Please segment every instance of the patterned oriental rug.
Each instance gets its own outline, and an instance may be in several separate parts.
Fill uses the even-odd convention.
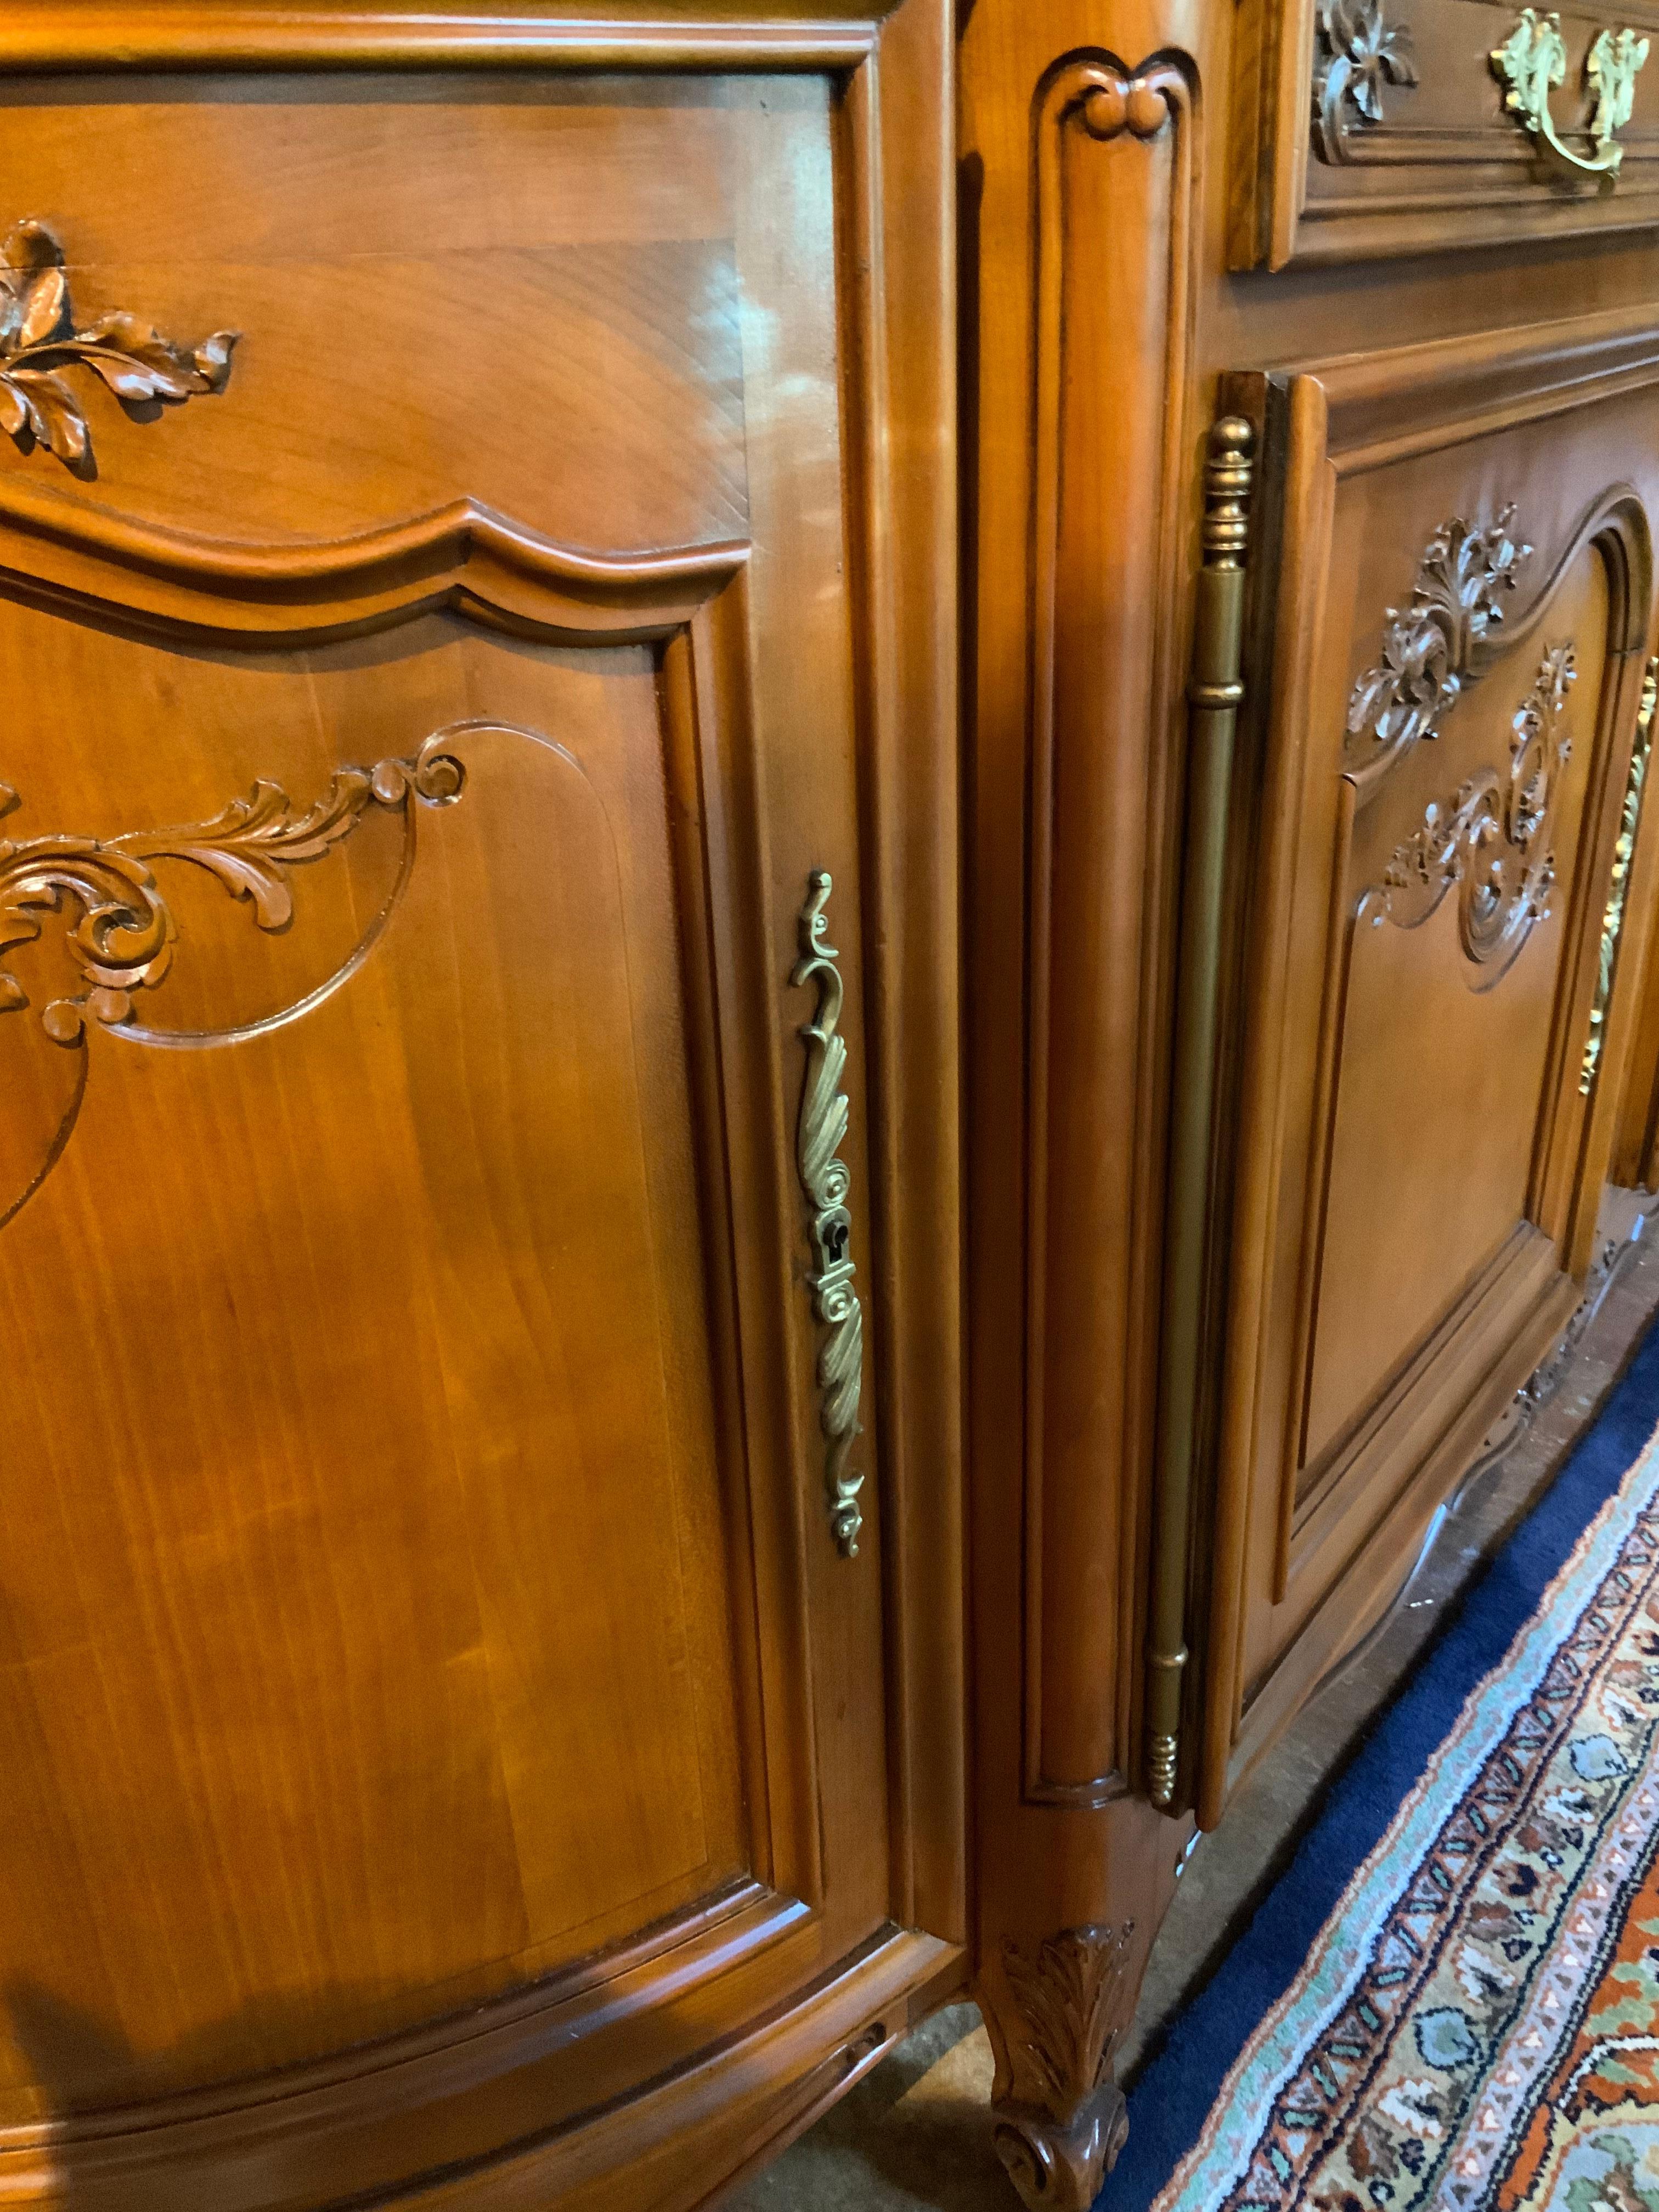
[[[1134,2087],[1128,2144],[1100,2204],[1109,2212],[1659,2212],[1659,1330],[1656,1330],[1543,1502],[1494,1561],[1426,1662],[1338,1783],[1296,1857],[1210,1982],[1178,2018]]]

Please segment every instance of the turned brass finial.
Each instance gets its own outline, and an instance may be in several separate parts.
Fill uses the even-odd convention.
[[[1249,497],[1254,471],[1255,430],[1248,420],[1231,414],[1217,420],[1210,429],[1204,479],[1205,514],[1202,527],[1202,549],[1206,565],[1213,568],[1242,568],[1248,538]]]

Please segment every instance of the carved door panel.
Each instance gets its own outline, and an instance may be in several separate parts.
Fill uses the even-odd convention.
[[[465,51],[394,78],[353,72],[321,29],[259,75],[213,25],[179,20],[173,75],[13,84],[0,162],[0,205],[14,213],[0,324],[0,635],[9,842],[0,846],[0,1285],[11,1388],[1,1575],[0,2175],[70,2174],[77,2205],[397,2201],[432,2168],[477,2170],[465,2202],[688,2202],[902,2028],[908,1996],[954,1956],[893,1919],[953,1929],[948,1887],[895,1878],[926,1846],[887,1777],[912,1725],[884,1669],[882,1577],[905,1571],[871,1359],[884,1346],[870,999],[880,874],[860,836],[859,748],[887,742],[886,699],[919,638],[849,493],[890,395],[852,373],[885,309],[841,266],[837,207],[867,172],[875,25],[847,24],[839,56],[782,38],[774,75],[707,75],[720,27],[688,30],[680,74],[481,74]],[[758,2057],[743,2042],[815,1982],[811,2006]],[[872,638],[863,592],[882,581],[889,626]],[[902,1419],[903,1344],[882,1407]]]
[[[1559,411],[1559,345],[1550,330],[1364,359],[1285,380],[1241,380],[1238,397],[1256,410],[1281,499],[1260,517],[1265,755],[1250,942],[1246,963],[1217,1555],[1207,1680],[1206,1813],[1395,1589],[1425,1527],[1490,1424],[1569,1316],[1587,1263],[1630,1038],[1642,946],[1601,947],[1651,626],[1650,484],[1629,480],[1650,439],[1651,400],[1628,373],[1644,337],[1612,335],[1569,411]]]

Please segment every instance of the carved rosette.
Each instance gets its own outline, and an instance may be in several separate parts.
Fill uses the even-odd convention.
[[[1321,0],[1315,16],[1318,57],[1315,73],[1313,136],[1316,150],[1328,163],[1345,163],[1353,159],[1350,133],[1379,125],[1383,119],[1382,89],[1384,85],[1413,89],[1419,84],[1410,31],[1407,26],[1386,21],[1382,0]]]
[[[129,410],[220,392],[228,380],[236,332],[219,331],[192,348],[169,340],[139,314],[117,309],[78,329],[71,307],[63,249],[52,232],[37,221],[17,222],[0,244],[0,427],[26,452],[45,447],[77,475],[96,473],[89,430],[80,398],[62,373],[75,367],[90,369]]]
[[[1042,1942],[1034,1955],[1012,1939],[1004,1945],[1002,1966],[1018,2021],[1008,2037],[1015,2087],[1024,2094],[995,2103],[994,2139],[1000,2156],[1026,2204],[1047,2212],[1087,2212],[1127,2136],[1124,2095],[1111,2075],[1111,2057],[1123,2024],[1123,2006],[1133,1923],[1118,1929],[1097,1923],[1071,1929]]]
[[[1594,1091],[1601,1055],[1624,920],[1629,879],[1659,698],[1659,656],[1649,660],[1644,679],[1602,926],[1596,983],[1581,1067],[1579,1091],[1587,1098]]]
[[[1548,916],[1555,872],[1553,836],[1563,769],[1571,757],[1571,744],[1559,732],[1568,693],[1576,678],[1574,649],[1567,644],[1546,650],[1531,691],[1514,717],[1508,774],[1487,768],[1465,781],[1449,804],[1431,803],[1414,836],[1395,848],[1380,885],[1364,895],[1358,915],[1376,927],[1387,921],[1408,928],[1422,926],[1456,886],[1460,941],[1468,959],[1484,972],[1474,988],[1489,989],[1508,971],[1536,924]]]
[[[850,1105],[841,1088],[848,1048],[837,1029],[844,993],[835,948],[827,942],[826,904],[833,883],[828,872],[815,871],[809,880],[809,895],[799,921],[801,957],[790,974],[793,988],[815,981],[819,996],[816,1018],[799,1030],[809,1056],[798,1125],[798,1169],[802,1188],[812,1210],[813,1271],[808,1279],[815,1318],[826,1331],[817,1358],[820,1425],[826,1442],[825,1494],[832,1534],[843,1557],[856,1557],[863,1519],[858,1497],[865,1478],[849,1468],[851,1449],[858,1435],[862,1370],[862,1316],[850,1253],[849,1170],[838,1154],[848,1126]]]
[[[1504,605],[1534,550],[1514,532],[1515,507],[1510,504],[1489,526],[1472,527],[1455,516],[1435,532],[1425,547],[1408,607],[1385,610],[1382,660],[1360,676],[1351,695],[1346,720],[1347,749],[1353,765],[1374,771],[1399,759],[1421,740],[1435,738],[1441,720],[1474,673],[1477,652],[1504,619]]]

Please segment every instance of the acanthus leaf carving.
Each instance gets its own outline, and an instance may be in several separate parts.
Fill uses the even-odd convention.
[[[106,313],[78,331],[75,325],[63,251],[54,234],[39,221],[28,219],[15,223],[0,245],[0,428],[26,451],[43,446],[76,474],[95,472],[90,432],[81,401],[61,372],[76,366],[88,368],[129,408],[149,403],[176,403],[224,390],[237,333],[220,331],[192,348],[170,340],[137,314],[123,310]]]
[[[1382,86],[1413,88],[1419,83],[1409,27],[1385,21],[1382,0],[1321,0],[1315,18],[1321,52],[1314,82],[1314,137],[1316,151],[1328,163],[1345,163],[1352,158],[1348,139],[1352,128],[1375,126],[1383,121]]]
[[[1378,927],[1386,921],[1410,929],[1423,925],[1456,886],[1460,942],[1468,959],[1485,972],[1474,988],[1488,990],[1508,971],[1536,924],[1548,916],[1555,873],[1553,836],[1562,773],[1571,756],[1571,741],[1560,734],[1568,693],[1576,679],[1575,652],[1570,643],[1546,649],[1531,690],[1513,719],[1508,775],[1488,767],[1464,781],[1449,804],[1430,802],[1419,828],[1394,851],[1380,884],[1366,893],[1358,909],[1359,918]]]
[[[1027,2094],[996,2102],[994,2140],[999,2154],[1026,2204],[1052,2212],[1087,2212],[1127,2134],[1125,2098],[1112,2076],[1111,2057],[1122,2027],[1133,1923],[1127,1921],[1121,1929],[1098,1923],[1070,1928],[1042,1941],[1033,1955],[1012,1938],[1003,1947],[1002,1966],[1018,2021],[1010,2037],[1016,2081]]]
[[[1425,549],[1408,607],[1385,609],[1382,660],[1359,676],[1350,696],[1346,732],[1351,752],[1363,749],[1364,765],[1383,765],[1401,757],[1420,740],[1430,739],[1473,674],[1476,650],[1504,620],[1504,602],[1534,550],[1514,532],[1515,507],[1511,503],[1490,525],[1472,526],[1453,516],[1433,534]]]
[[[19,842],[0,840],[0,955],[40,937],[46,915],[61,912],[66,902],[79,912],[67,939],[88,988],[75,996],[52,1000],[41,1012],[42,1025],[55,1042],[73,1045],[82,1039],[88,1018],[115,1027],[131,1019],[135,993],[158,988],[168,973],[178,934],[174,917],[153,872],[153,862],[185,861],[210,874],[233,896],[250,902],[257,925],[266,932],[285,928],[294,911],[288,868],[322,859],[353,831],[371,804],[396,811],[412,799],[442,805],[460,795],[465,772],[440,733],[413,757],[336,772],[325,793],[308,806],[296,810],[279,786],[265,779],[204,823],[125,833],[111,839],[52,834]],[[30,1002],[21,981],[8,969],[0,969],[0,1014],[19,1011]],[[15,791],[0,785],[0,815],[19,804]]]

